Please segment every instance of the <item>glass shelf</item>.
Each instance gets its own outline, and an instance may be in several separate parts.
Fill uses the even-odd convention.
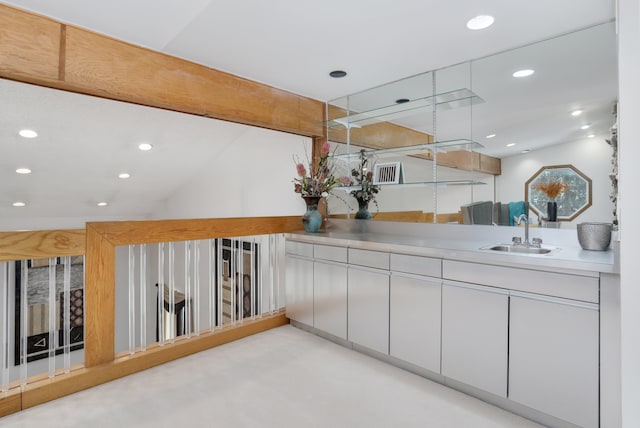
[[[464,107],[473,104],[484,103],[484,100],[467,88],[463,88],[457,90],[404,102],[367,111],[332,119],[326,122],[326,125],[331,128],[360,128],[374,123],[385,122],[400,118],[412,114],[417,110],[435,106],[437,111],[442,111],[451,109]]]
[[[397,156],[407,156],[431,153],[435,151],[444,152],[455,150],[467,150],[471,151],[483,148],[483,145],[474,141],[465,139],[454,140],[430,143],[403,147],[399,147],[384,149],[373,149],[365,150],[364,154],[368,157],[373,156],[377,158],[381,158]],[[336,160],[353,161],[358,160],[360,156],[360,152],[343,154],[335,154],[330,157]]]
[[[487,183],[475,180],[448,180],[444,181],[440,181],[434,182],[435,181],[425,182],[416,182],[393,184],[379,184],[376,186],[385,187],[425,187],[437,185],[438,186],[453,186],[457,185],[461,186],[478,185],[486,185]],[[336,190],[343,190],[348,193],[354,190],[360,190],[361,186],[357,185],[351,186],[337,186],[333,188]]]

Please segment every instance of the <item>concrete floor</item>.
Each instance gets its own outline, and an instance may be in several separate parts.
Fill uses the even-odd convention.
[[[284,326],[228,344],[11,415],[0,419],[1,427],[280,427],[343,427],[516,428],[535,427],[539,425],[433,382],[290,326]]]

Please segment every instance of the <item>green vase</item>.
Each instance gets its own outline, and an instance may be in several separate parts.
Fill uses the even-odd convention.
[[[355,198],[357,199],[359,209],[358,210],[355,214],[355,219],[363,219],[367,220],[371,219],[371,215],[368,209],[368,204],[369,202],[362,199]]]
[[[302,196],[305,202],[307,207],[306,211],[302,218],[302,221],[305,231],[310,233],[314,233],[318,232],[322,224],[322,216],[318,210],[318,204],[321,198],[322,197],[306,196]]]

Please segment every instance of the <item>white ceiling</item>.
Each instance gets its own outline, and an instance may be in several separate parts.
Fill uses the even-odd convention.
[[[393,2],[378,0],[326,0],[321,3],[287,0],[150,0],[94,2],[83,0],[17,0],[4,2],[124,40],[320,100],[330,100],[404,77],[483,56],[612,19],[614,0],[539,0],[535,1],[473,0],[397,0]],[[105,218],[140,218],[191,178],[195,171],[216,160],[216,156],[251,127],[45,89],[0,80],[0,98],[13,101],[0,104],[0,219],[35,217],[69,217],[98,219],[95,203],[105,199],[112,204],[100,214]],[[513,89],[477,88],[487,102],[474,113],[478,119],[485,108],[487,119],[473,131],[478,138],[486,132],[499,133],[494,142],[481,141],[492,155],[505,156],[504,143],[513,141],[539,147],[557,139],[575,139],[564,119],[569,104],[553,104],[530,93],[519,94]],[[593,87],[591,78],[613,73],[606,64],[615,61],[615,53],[593,55],[592,61],[566,71],[579,88],[558,87],[558,92],[579,95],[601,113],[592,119],[604,135],[609,125],[611,101],[617,92],[615,78],[605,88]],[[495,15],[496,23],[487,30],[473,32],[465,28],[466,20],[480,13]],[[15,130],[30,126],[42,131],[37,141],[23,141]],[[539,71],[566,63],[575,64],[570,54],[562,51]],[[134,144],[147,139],[155,144],[153,158],[136,150]],[[344,69],[350,74],[341,80],[328,77],[329,70]],[[528,110],[531,115],[525,122],[512,116],[516,109]],[[125,186],[113,174],[125,171],[133,174]],[[26,165],[35,172],[27,176],[17,176],[14,169]],[[29,206],[16,210],[10,202],[27,198]],[[523,105],[508,103],[503,96],[517,94]],[[540,123],[551,118],[552,127],[543,134]],[[518,125],[526,134],[512,135],[509,125]],[[484,73],[499,75],[489,60]]]
[[[133,43],[320,100],[329,100],[404,77],[487,55],[614,18],[614,0],[536,0],[528,1],[482,0],[394,0],[326,0],[319,2],[292,0],[117,0],[101,1],[72,0],[13,0],[4,2]],[[483,31],[469,31],[465,22],[479,14],[489,14],[495,17],[494,25]],[[332,79],[327,74],[336,68],[349,72],[345,79]]]

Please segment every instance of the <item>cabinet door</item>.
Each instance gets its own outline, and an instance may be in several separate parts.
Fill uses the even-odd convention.
[[[379,352],[388,354],[389,334],[389,272],[385,271],[363,268],[355,268],[350,266],[348,270],[348,340]]]
[[[314,286],[313,290],[314,300],[314,327],[343,339],[347,340],[347,266],[342,264],[314,261]]]
[[[442,281],[425,277],[392,274],[390,281],[390,355],[437,373],[441,371],[440,370],[441,304]]]
[[[444,282],[442,294],[442,375],[502,397],[507,396],[508,320],[508,293],[488,287],[466,285],[456,285],[456,283]]]
[[[313,327],[313,260],[302,258],[291,255],[287,255],[286,262],[286,314],[288,318]]]
[[[533,300],[529,298],[511,296],[510,330],[509,397],[512,400],[583,427],[598,427],[598,321],[599,317],[596,305],[582,304],[571,306],[558,299]]]

